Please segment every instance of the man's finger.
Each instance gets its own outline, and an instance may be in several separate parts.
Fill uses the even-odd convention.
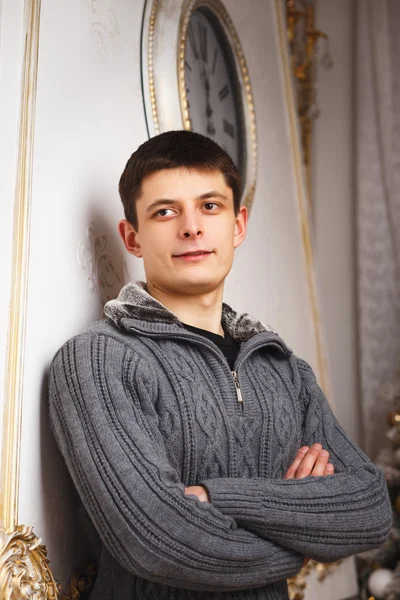
[[[312,476],[323,476],[324,473],[327,466],[329,457],[329,453],[328,451],[323,449],[320,452],[313,469],[311,473]]]
[[[326,466],[324,474],[326,477],[326,475],[330,475],[334,474],[334,465],[332,463],[328,463]]]
[[[322,445],[317,443],[312,446],[305,455],[303,459],[298,467],[294,476],[296,479],[300,479],[310,475],[318,458],[319,454],[322,449]]]
[[[190,497],[196,497],[201,501],[210,503],[210,499],[209,498],[207,489],[203,486],[188,486],[184,488],[184,493]]]
[[[293,478],[297,469],[305,455],[309,449],[309,447],[307,446],[302,446],[304,447],[300,448],[297,454],[295,459],[289,468],[284,477],[284,479],[286,479]]]

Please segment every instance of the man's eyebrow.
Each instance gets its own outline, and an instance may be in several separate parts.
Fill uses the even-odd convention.
[[[199,196],[198,199],[205,199],[217,197],[223,200],[228,201],[228,197],[220,192],[217,191],[217,190],[214,190],[207,192]]]
[[[214,198],[219,198],[224,201],[228,201],[228,197],[220,192],[216,190],[212,190],[203,194],[202,194],[196,198],[201,200],[205,199]],[[175,203],[178,201],[173,199],[166,198],[164,199],[158,199],[153,202],[146,208],[146,212],[150,212],[158,206],[163,205],[170,205]]]
[[[176,201],[177,200],[169,199],[158,199],[153,202],[146,208],[146,212],[150,212],[151,211],[155,208],[160,205],[170,204],[174,204]]]

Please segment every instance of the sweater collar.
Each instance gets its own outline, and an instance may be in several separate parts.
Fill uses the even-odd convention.
[[[120,328],[128,330],[135,329],[147,334],[182,332],[186,331],[178,317],[161,303],[148,293],[146,284],[143,280],[129,283],[122,288],[117,298],[106,303],[104,307],[104,314]],[[278,335],[267,325],[246,313],[237,313],[227,304],[223,302],[221,320],[224,329],[237,341],[246,341],[258,334],[264,334],[265,340],[278,343],[287,355],[293,353]]]

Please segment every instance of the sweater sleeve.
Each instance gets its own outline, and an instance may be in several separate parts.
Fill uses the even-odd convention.
[[[300,402],[303,406],[303,432],[302,445],[311,445],[318,442],[330,452],[330,460],[336,469],[333,475],[317,477],[309,476],[302,479],[232,478],[209,479],[198,483],[207,488],[212,504],[224,514],[235,518],[238,525],[321,562],[331,562],[381,545],[388,537],[392,522],[391,507],[386,483],[383,474],[351,440],[337,421],[320,387],[310,366],[304,361],[296,358],[301,380]]]
[[[145,360],[120,342],[109,336],[85,333],[69,341],[58,351],[51,364],[49,385],[50,419],[53,432],[75,486],[86,509],[103,542],[116,560],[129,571],[141,577],[167,585],[188,589],[210,591],[229,591],[252,588],[283,580],[297,573],[303,565],[304,556],[239,527],[233,518],[223,514],[211,504],[191,498],[184,493],[185,486],[168,460],[161,435],[155,424],[157,415],[143,410],[139,393],[140,385],[151,389],[151,381],[132,382],[132,362]]]

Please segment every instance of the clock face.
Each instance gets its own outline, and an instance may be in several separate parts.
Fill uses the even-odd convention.
[[[192,13],[188,26],[185,48],[185,79],[188,108],[193,130],[209,137],[215,141],[226,150],[233,160],[244,179],[244,145],[243,110],[240,86],[236,70],[234,57],[226,35],[216,16],[209,9],[199,8]]]

